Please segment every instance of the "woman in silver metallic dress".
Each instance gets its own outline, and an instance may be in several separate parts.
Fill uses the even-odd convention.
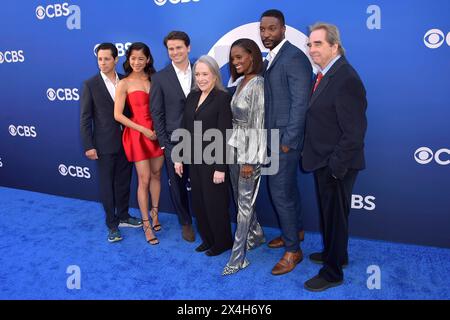
[[[266,162],[266,136],[264,130],[264,81],[260,74],[262,70],[262,55],[258,46],[252,39],[239,39],[232,44],[230,52],[230,68],[232,80],[239,78],[237,88],[231,102],[231,107],[233,115],[233,131],[228,143],[233,149],[235,162],[230,167],[230,179],[232,184],[234,197],[238,211],[237,216],[237,226],[234,243],[230,259],[224,269],[222,274],[227,275],[235,273],[248,266],[249,262],[246,258],[246,251],[257,247],[265,241],[263,231],[257,220],[255,209],[255,202],[258,192],[261,173],[261,165]]]

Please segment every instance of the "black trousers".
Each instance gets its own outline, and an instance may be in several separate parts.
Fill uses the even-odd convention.
[[[192,217],[190,213],[189,206],[187,187],[188,181],[188,174],[186,171],[181,178],[177,175],[175,171],[174,164],[171,158],[171,150],[167,148],[164,150],[165,154],[165,160],[167,172],[169,180],[169,187],[171,198],[177,214],[180,225],[192,225]],[[185,170],[189,167],[185,166]]]
[[[126,158],[126,157],[122,147],[119,152],[114,154],[100,154],[97,161],[99,177],[100,193],[101,200],[106,214],[106,224],[109,229],[117,229],[120,221],[126,219],[130,216],[128,212],[129,206],[130,186],[132,170],[132,164]]]
[[[329,167],[325,167],[319,169],[314,172],[319,203],[320,215],[320,223],[324,247],[323,254],[324,264],[319,274],[327,280],[335,282],[343,279],[343,274],[342,265],[348,263],[348,219],[351,206],[351,201],[352,191],[358,172],[359,171],[350,169],[342,180],[335,179],[332,175],[331,171]]]
[[[203,242],[209,246],[211,251],[217,254],[221,253],[231,248],[233,244],[231,229],[231,223],[228,210],[229,206],[229,178],[226,174],[225,182],[220,184],[213,184],[214,165],[196,164],[189,166],[189,170],[192,190],[192,206],[196,216],[198,230]]]

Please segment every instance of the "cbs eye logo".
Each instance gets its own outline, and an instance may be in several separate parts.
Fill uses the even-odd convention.
[[[61,4],[52,4],[45,6],[47,7],[41,6],[36,7],[35,11],[36,17],[40,20],[42,20],[47,17],[52,18],[71,15],[70,14],[70,10],[69,5],[68,3],[65,3]]]
[[[17,134],[17,130],[15,126],[14,125],[10,125],[8,129],[9,129],[9,132],[11,136],[16,136]]]
[[[18,136],[23,137],[30,137],[34,138],[38,136],[37,135],[36,128],[33,126],[25,126],[21,125],[17,126],[13,125],[10,125],[8,128],[10,135],[14,137],[18,135]]]
[[[72,88],[61,88],[57,89],[49,88],[46,93],[48,99],[51,101],[59,100],[60,101],[78,101],[79,99],[78,89],[76,88],[70,89]]]
[[[427,31],[425,35],[424,36],[424,45],[431,49],[436,49],[442,46],[445,40],[450,47],[450,31],[447,35],[447,38],[445,35],[441,30],[437,29],[432,29],[428,31]]]
[[[59,164],[58,169],[59,173],[63,176],[67,176],[68,175],[72,177],[89,179],[91,178],[91,174],[90,173],[89,168],[85,167],[75,166],[71,165],[67,166],[63,164]]]
[[[24,62],[25,59],[23,50],[15,50],[13,51],[8,51],[0,52],[0,64],[1,64],[5,63],[3,62],[10,63]]]
[[[41,20],[45,18],[45,8],[41,6],[38,6],[35,11],[36,13],[37,18]]]
[[[431,163],[434,160],[437,164],[442,165],[446,165],[450,164],[450,159],[445,160],[443,156],[443,154],[448,154],[446,155],[450,156],[450,149],[445,149],[447,148],[440,149],[434,153],[430,148],[426,147],[420,147],[415,151],[414,156],[415,159],[418,163],[423,165]]]
[[[65,165],[61,164],[60,164],[58,168],[59,171],[61,175],[66,176],[68,173],[68,169]]]

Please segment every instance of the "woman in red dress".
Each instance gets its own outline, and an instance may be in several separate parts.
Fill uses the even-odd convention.
[[[126,77],[118,82],[115,97],[114,116],[116,120],[125,126],[122,139],[125,153],[129,161],[135,163],[138,179],[138,202],[142,217],[144,232],[148,243],[155,245],[159,243],[153,232],[162,230],[158,220],[158,210],[161,186],[160,181],[161,169],[163,165],[163,151],[160,147],[153,126],[149,105],[149,96],[151,75],[155,72],[153,65],[153,59],[148,46],[140,42],[135,42],[128,48],[126,55],[126,60],[123,65]],[[131,114],[130,118],[124,115],[125,101],[130,108]],[[152,224],[149,220],[148,209],[150,190],[152,206],[150,212]]]

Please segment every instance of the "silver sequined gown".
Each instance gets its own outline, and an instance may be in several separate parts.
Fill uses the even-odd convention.
[[[241,91],[241,80],[231,101],[231,107],[233,115],[233,133],[227,143],[234,148],[236,164],[230,165],[230,179],[232,184],[234,196],[238,210],[237,219],[237,226],[234,243],[230,259],[221,274],[226,275],[234,273],[246,267],[249,263],[246,257],[246,250],[255,248],[265,242],[263,231],[257,220],[255,209],[255,201],[259,190],[261,170],[261,164],[265,164],[267,159],[266,152],[267,148],[266,135],[262,130],[264,126],[264,79],[260,76],[254,76]],[[247,179],[240,176],[241,164],[253,165],[253,175]]]

